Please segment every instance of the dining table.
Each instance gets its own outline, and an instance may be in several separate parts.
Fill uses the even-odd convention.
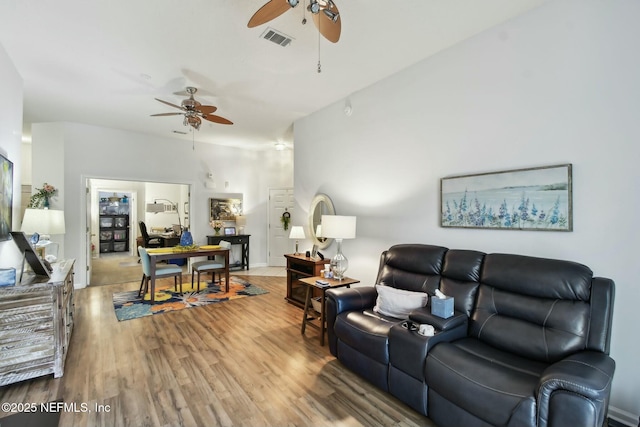
[[[197,257],[212,257],[218,255],[224,256],[225,286],[225,292],[229,293],[229,249],[218,245],[202,245],[204,246],[186,247],[177,246],[171,247],[152,248],[146,249],[150,259],[151,278],[150,276],[151,288],[150,303],[154,305],[155,299],[156,264],[161,261]]]

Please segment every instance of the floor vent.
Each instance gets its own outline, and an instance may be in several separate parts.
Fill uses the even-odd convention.
[[[285,34],[274,29],[269,27],[262,33],[261,38],[265,39],[281,46],[285,47],[289,45],[293,39]]]

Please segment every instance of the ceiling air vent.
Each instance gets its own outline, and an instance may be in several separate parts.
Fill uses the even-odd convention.
[[[281,32],[270,27],[269,27],[262,33],[261,37],[283,47],[285,47],[289,45],[293,39]]]

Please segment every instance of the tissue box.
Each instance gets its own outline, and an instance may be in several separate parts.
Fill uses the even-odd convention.
[[[443,298],[431,297],[431,314],[443,318],[448,318],[454,315],[454,297],[449,297]]]
[[[10,268],[6,269],[2,268],[1,270],[0,268],[0,286],[11,286],[15,285],[16,281],[16,272],[15,268]]]

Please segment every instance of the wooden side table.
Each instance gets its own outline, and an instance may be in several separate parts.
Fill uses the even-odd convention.
[[[319,276],[325,264],[329,264],[331,260],[324,260],[311,258],[304,255],[285,254],[287,269],[287,285],[286,300],[291,303],[303,309],[305,302],[306,283],[301,283],[300,280],[304,278],[309,278],[315,276]]]
[[[301,328],[301,333],[304,334],[307,324],[320,328],[320,342],[321,346],[324,346],[324,337],[326,328],[325,305],[325,293],[327,289],[342,287],[350,287],[351,284],[359,283],[361,281],[345,277],[341,280],[333,279],[325,279],[319,276],[313,276],[315,277],[302,278],[298,280],[307,285],[304,310]],[[311,306],[312,288],[316,288],[321,291],[320,302],[321,306],[320,317],[320,324],[318,325],[308,322],[314,319],[314,317],[309,317],[308,311]],[[329,282],[329,286],[323,286],[316,283],[316,280],[324,280]]]

